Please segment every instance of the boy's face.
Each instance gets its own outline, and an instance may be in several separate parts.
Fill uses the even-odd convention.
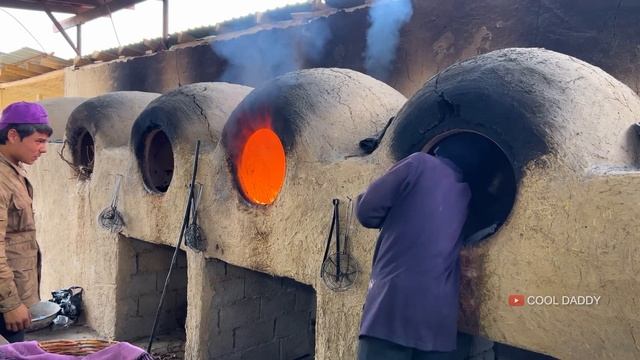
[[[43,154],[47,152],[47,144],[49,136],[43,133],[35,132],[21,140],[15,128],[8,131],[8,139],[7,144],[11,146],[11,153],[15,159],[26,164],[31,165]]]

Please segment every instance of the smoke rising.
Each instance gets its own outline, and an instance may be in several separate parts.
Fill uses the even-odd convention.
[[[371,25],[367,32],[367,44],[365,56],[365,66],[367,73],[379,79],[384,80],[389,76],[395,56],[399,38],[399,33],[401,28],[411,17],[413,12],[411,0],[375,0],[370,9],[369,17]]]
[[[330,35],[330,31],[325,20],[321,19],[309,23],[305,25],[284,29],[272,29],[238,37],[228,41],[215,41],[211,44],[215,52],[227,61],[227,67],[220,80],[226,82],[237,83],[252,86],[256,86],[282,74],[303,68],[306,61],[314,61],[321,58],[327,41]]]

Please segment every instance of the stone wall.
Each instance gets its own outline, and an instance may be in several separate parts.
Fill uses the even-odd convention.
[[[119,278],[117,284],[117,304],[116,337],[122,340],[136,339],[150,335],[158,305],[174,251],[172,247],[148,243],[135,239],[120,236],[119,241],[120,269]],[[183,251],[179,251],[170,282],[168,286],[158,327],[157,334],[169,333],[176,329],[184,329],[187,307],[187,271],[186,256]]]
[[[313,358],[315,345],[315,330],[316,302],[314,289],[286,278],[276,277],[231,265],[218,260],[209,260],[206,265],[207,277],[217,290],[213,297],[208,318],[203,320],[209,322],[210,335],[208,345],[208,359],[224,360],[235,359],[257,360],[264,359],[294,359]]]

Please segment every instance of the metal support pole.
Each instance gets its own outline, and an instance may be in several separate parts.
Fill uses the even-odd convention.
[[[81,56],[82,50],[82,32],[81,30],[82,28],[80,24],[79,23],[76,27],[77,31],[77,38],[76,42],[77,52],[79,56]]]
[[[79,57],[80,56],[80,52],[69,36],[61,25],[53,15],[51,11],[43,0],[40,1],[45,11],[53,23],[63,36],[65,39],[76,53]]]
[[[163,0],[163,35],[162,33],[163,42],[167,40],[168,36],[168,20],[169,22],[168,15],[169,1],[167,0]]]

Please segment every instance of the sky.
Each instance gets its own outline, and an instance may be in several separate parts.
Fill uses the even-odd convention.
[[[112,14],[113,26],[109,17],[100,18],[82,25],[82,54],[86,55],[98,50],[112,48],[138,42],[145,39],[162,37],[162,0],[148,0],[136,5],[134,9],[123,9]],[[53,33],[54,25],[44,12],[4,8],[0,8],[0,52],[7,53],[24,47],[28,47],[66,59],[75,58],[75,53],[60,33]],[[291,4],[307,2],[304,0],[169,0],[169,34],[197,27],[211,25],[230,19]],[[59,21],[72,16],[71,14],[53,13]],[[74,27],[67,31],[72,40],[76,41],[76,31]],[[19,24],[16,19],[26,27],[28,31]],[[37,40],[30,36],[29,31]]]

